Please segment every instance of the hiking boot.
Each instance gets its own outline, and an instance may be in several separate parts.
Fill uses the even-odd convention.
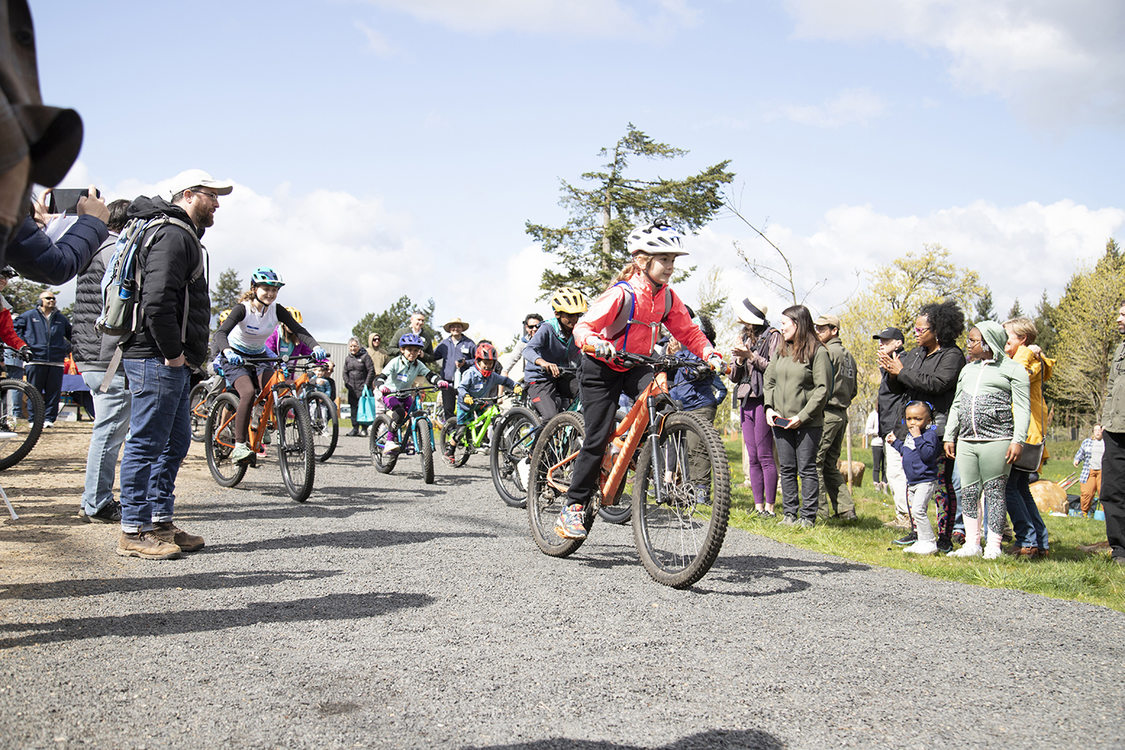
[[[119,502],[112,501],[93,514],[85,514],[83,517],[87,523],[119,523],[121,520],[121,507]]]
[[[812,519],[805,518],[801,518],[796,521],[795,525],[800,528],[813,528],[816,522]]]
[[[918,541],[917,533],[913,531],[900,538],[893,540],[893,543],[897,545],[904,546],[911,545]]]
[[[905,514],[896,514],[896,518],[890,521],[884,523],[884,527],[899,529],[911,529],[912,527],[909,516]]]
[[[842,513],[838,513],[834,516],[837,520],[846,521],[851,521],[858,520],[857,514],[854,510],[850,510]]]
[[[242,442],[236,442],[230,454],[230,461],[233,463],[241,463],[247,460],[253,455],[253,451],[250,447],[248,443]]]
[[[116,550],[117,555],[159,560],[174,559],[182,557],[182,552],[180,547],[174,543],[165,541],[157,537],[151,532],[142,532],[135,533],[121,532]]]
[[[206,545],[202,537],[190,534],[177,527],[171,522],[155,522],[153,530],[149,534],[163,541],[171,543],[177,546],[184,552],[192,552],[201,549]]]
[[[797,524],[797,517],[789,514],[786,514],[778,523],[783,526],[792,526]]]
[[[566,539],[585,539],[587,534],[584,524],[584,507],[580,504],[573,504],[566,507],[560,514],[555,526],[555,533],[560,537]]]

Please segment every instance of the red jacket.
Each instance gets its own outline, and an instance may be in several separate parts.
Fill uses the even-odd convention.
[[[0,310],[0,340],[6,345],[18,350],[28,345],[18,336],[14,329],[13,320],[10,309],[4,308]]]
[[[692,322],[685,305],[676,293],[670,290],[671,308],[666,316],[664,308],[666,297],[664,286],[655,287],[643,272],[637,271],[627,282],[634,292],[636,298],[633,322],[627,329],[627,341],[624,332],[610,342],[620,351],[623,345],[625,350],[636,354],[651,355],[659,333],[661,319],[669,332],[689,350],[705,360],[714,350],[698,326]],[[615,285],[599,296],[574,327],[574,342],[580,348],[587,344],[593,345],[600,340],[608,340],[606,328],[614,324],[622,307],[630,304],[629,294],[620,286]],[[628,368],[606,362],[610,367],[622,371]]]

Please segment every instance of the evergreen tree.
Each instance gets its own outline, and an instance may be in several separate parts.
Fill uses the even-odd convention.
[[[612,149],[602,149],[598,156],[610,158],[600,171],[585,172],[580,178],[591,185],[587,190],[563,181],[561,204],[571,214],[565,225],[557,228],[526,222],[526,231],[548,253],[557,257],[558,268],[544,270],[540,286],[545,296],[561,286],[572,286],[593,297],[607,288],[616,274],[630,260],[626,248],[626,238],[632,226],[662,215],[684,232],[695,230],[706,224],[723,205],[722,187],[733,180],[734,173],[727,171],[729,160],[718,163],[684,179],[645,178],[634,175],[628,171],[634,158],[673,159],[685,155],[688,151],[655,141],[630,123],[625,134]],[[686,276],[692,269],[682,270],[678,278]]]
[[[352,328],[352,333],[365,347],[372,333],[379,333],[384,347],[392,350],[397,347],[397,342],[392,341],[393,333],[408,324],[411,315],[416,309],[425,314],[427,322],[431,320],[436,304],[431,297],[425,306],[420,306],[413,302],[409,296],[403,295],[384,311],[377,313],[370,312],[363,316]]]
[[[244,288],[234,268],[227,268],[221,272],[211,292],[211,315],[217,315],[223,311],[231,309],[236,303]]]
[[[1047,294],[1044,290],[1037,308],[1034,320],[1037,330],[1037,338],[1036,342],[1048,356],[1053,357],[1057,340],[1057,331],[1053,319],[1055,309],[1048,300]]]
[[[1021,317],[1025,317],[1018,298],[1014,300],[1013,304],[1008,313],[1008,319],[1012,319]]]
[[[13,318],[37,306],[39,302],[39,295],[48,289],[47,285],[37,283],[21,278],[11,279],[2,294],[11,306]]]
[[[993,302],[990,289],[986,286],[983,292],[976,301],[974,322],[989,320],[995,320],[995,312],[993,308]]]

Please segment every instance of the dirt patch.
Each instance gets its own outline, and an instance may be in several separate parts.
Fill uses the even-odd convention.
[[[0,580],[38,581],[112,576],[125,573],[122,560],[113,553],[119,528],[116,524],[87,523],[78,513],[85,477],[86,460],[92,426],[89,421],[77,422],[59,422],[44,432],[31,453],[15,466],[0,472],[0,482],[20,518],[13,520],[0,502]],[[177,483],[177,496],[182,499],[214,485],[206,466],[201,443],[194,442],[181,469]],[[114,495],[118,495],[119,488],[115,482]]]

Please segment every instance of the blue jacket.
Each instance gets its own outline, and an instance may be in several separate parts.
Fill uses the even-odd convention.
[[[486,378],[475,364],[464,371],[458,389],[458,405],[465,409],[464,400],[465,395],[470,395],[475,399],[494,396],[498,386],[502,385],[509,388],[516,388],[516,382],[501,374],[495,368]]]
[[[717,405],[725,399],[728,391],[721,378],[716,374],[697,356],[684,348],[674,356],[692,364],[677,371],[670,389],[670,395],[683,409],[688,411]]]
[[[460,342],[454,342],[451,335],[442,340],[434,349],[433,353],[434,359],[442,361],[440,372],[442,378],[452,383],[456,378],[457,371],[466,368],[462,363],[472,364],[475,357],[476,343],[463,335]]]
[[[32,363],[39,362],[62,363],[71,349],[70,338],[72,334],[71,324],[62,312],[56,309],[49,322],[37,306],[21,314],[14,323],[15,330],[31,349],[33,353]]]
[[[93,216],[83,215],[54,243],[30,217],[25,217],[20,226],[13,231],[11,239],[6,249],[8,264],[14,267],[24,277],[35,282],[57,285],[74,278],[85,268],[108,235],[108,228],[101,220]]]
[[[936,425],[931,424],[919,437],[913,437],[908,434],[906,438],[895,441],[901,450],[904,472],[909,486],[935,481],[938,479],[937,463],[942,451],[942,447]]]
[[[562,330],[557,318],[545,321],[531,338],[523,350],[524,366],[524,380],[529,383],[546,381],[551,378],[535,363],[536,359],[541,358],[551,363],[561,366],[575,365],[579,359],[579,352],[573,340],[573,334],[563,337]]]

